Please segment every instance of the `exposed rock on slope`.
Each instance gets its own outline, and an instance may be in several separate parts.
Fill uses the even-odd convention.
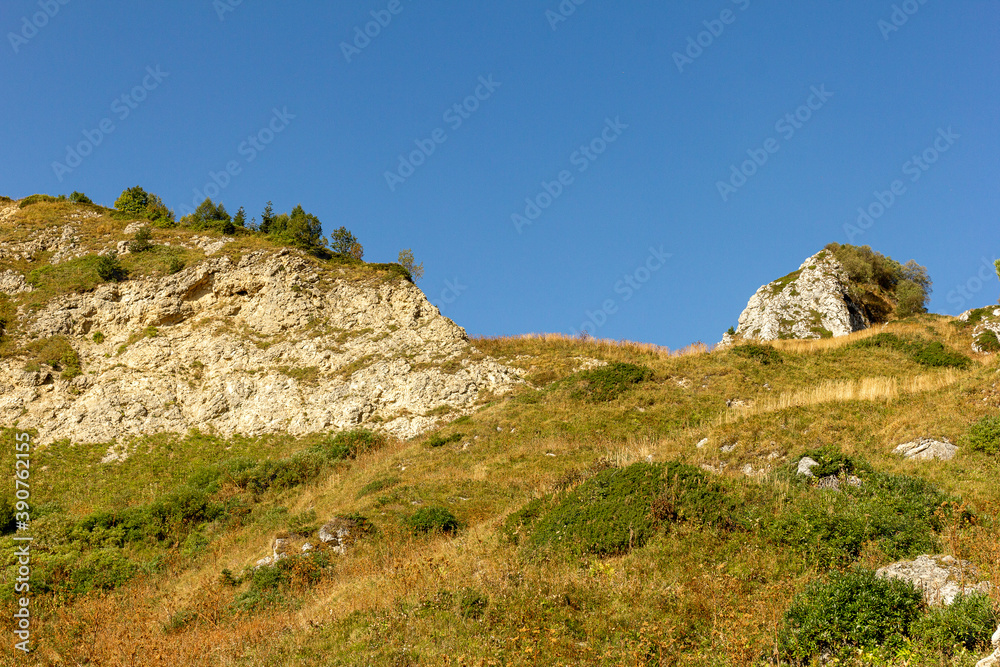
[[[959,594],[988,593],[991,589],[991,583],[987,581],[979,581],[979,570],[968,561],[961,561],[951,556],[936,556],[922,555],[911,561],[900,561],[877,570],[878,576],[909,581],[922,591],[925,601],[931,605],[951,605]]]
[[[782,338],[816,338],[845,335],[869,327],[870,323],[862,307],[849,295],[849,280],[843,267],[830,251],[824,250],[804,261],[797,271],[758,289],[739,318],[739,325],[736,331],[738,337],[771,340]],[[733,338],[728,335],[723,342],[728,343]]]
[[[92,292],[58,296],[28,318],[22,308],[20,340],[64,336],[80,355],[83,373],[68,381],[47,365],[28,372],[22,358],[0,360],[0,422],[38,428],[42,444],[60,439],[95,442],[158,432],[184,432],[193,427],[222,434],[304,433],[364,426],[408,437],[434,426],[445,416],[466,413],[491,394],[502,394],[521,382],[517,372],[475,352],[463,330],[438,312],[416,286],[402,278],[379,274],[360,279],[347,269],[322,264],[288,249],[257,251],[235,260],[213,256],[172,276],[103,284]],[[0,288],[9,294],[24,289],[24,277],[10,271],[0,275]]]
[[[972,346],[974,352],[981,353],[995,353],[1000,351],[1000,307],[989,307],[967,311],[959,316],[959,321],[973,323],[972,336],[973,341]]]

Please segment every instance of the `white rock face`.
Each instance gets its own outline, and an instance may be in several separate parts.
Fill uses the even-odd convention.
[[[80,442],[102,442],[160,432],[184,433],[193,427],[227,436],[286,432],[294,435],[359,427],[380,429],[407,438],[470,411],[486,396],[502,394],[521,383],[520,373],[474,351],[463,329],[441,315],[416,286],[402,279],[374,276],[365,279],[316,264],[295,251],[258,251],[235,261],[226,256],[207,259],[172,276],[103,285],[91,293],[62,296],[22,323],[31,339],[63,334],[81,356],[84,373],[68,382],[46,366],[28,373],[22,360],[0,362],[0,422],[38,429],[40,445],[63,439]],[[129,454],[119,448],[108,453],[109,464]],[[103,343],[93,342],[95,332],[103,333]],[[5,278],[4,286],[20,282]]]
[[[893,453],[908,459],[919,460],[951,460],[958,451],[958,447],[946,441],[939,441],[927,438],[919,438],[918,440],[901,444],[894,449]]]
[[[902,579],[910,582],[923,591],[925,601],[931,605],[950,605],[959,594],[988,593],[992,587],[989,581],[978,581],[978,569],[968,561],[960,561],[951,556],[936,556],[922,555],[911,561],[901,561],[877,570],[877,576]]]
[[[799,462],[797,468],[797,474],[809,477],[813,477],[812,468],[820,464],[810,457],[803,457]]]
[[[972,348],[974,352],[991,354],[995,350],[987,349],[983,346],[983,341],[981,337],[988,332],[993,332],[991,333],[1000,339],[1000,307],[991,307],[982,312],[980,320],[973,329],[972,335],[973,339]],[[959,316],[959,321],[968,321],[970,316],[973,311],[966,311]]]
[[[824,250],[805,260],[797,271],[758,289],[741,315],[736,332],[739,337],[747,339],[774,340],[780,338],[816,339],[825,336],[842,336],[871,326],[863,310],[848,294],[848,278],[839,261],[828,251]],[[726,345],[732,343],[732,337],[726,336],[721,344]]]

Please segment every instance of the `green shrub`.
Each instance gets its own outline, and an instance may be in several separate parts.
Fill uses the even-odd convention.
[[[781,355],[773,346],[754,343],[749,343],[733,347],[730,351],[739,356],[756,361],[764,365],[776,364],[784,362]]]
[[[93,591],[105,591],[114,589],[126,583],[133,578],[138,571],[138,566],[131,562],[116,549],[99,549],[85,554],[75,563],[69,579],[69,590],[75,595],[84,595]]]
[[[959,595],[950,606],[930,609],[928,613],[916,620],[912,628],[912,635],[923,643],[941,652],[949,655],[961,648],[971,651],[985,651],[990,643],[990,637],[997,625],[998,616],[988,596],[977,593],[969,596]]]
[[[167,267],[167,271],[168,275],[173,275],[179,272],[185,268],[185,262],[178,257],[171,257]]]
[[[439,434],[432,435],[427,441],[427,445],[432,448],[436,448],[444,446],[453,442],[457,442],[463,437],[463,433],[456,433],[446,436]]]
[[[357,496],[359,498],[381,491],[396,485],[401,481],[398,477],[389,477],[385,478],[380,478],[372,481],[362,487]]]
[[[997,335],[992,329],[984,329],[976,338],[977,345],[983,352],[993,353],[1000,352],[1000,339],[998,339]]]
[[[133,240],[129,242],[128,247],[130,252],[135,253],[147,252],[155,246],[151,243],[152,233],[149,226],[142,226],[136,233]]]
[[[983,452],[989,455],[995,455],[1000,453],[1000,416],[996,415],[984,417],[971,427],[968,437],[969,444],[974,450]]]
[[[352,459],[361,454],[379,450],[386,445],[387,440],[384,435],[364,429],[340,432],[327,437],[324,441],[312,447],[312,451],[319,453],[332,461]]]
[[[76,203],[93,204],[92,200],[83,193],[81,192],[75,191],[69,196],[69,200]]]
[[[413,515],[407,518],[404,523],[414,534],[438,533],[451,534],[457,533],[460,529],[460,524],[456,517],[447,509],[442,507],[427,507],[419,510]]]
[[[326,462],[326,458],[317,452],[309,451],[298,453],[290,457],[278,460],[265,460],[250,468],[231,474],[231,480],[237,487],[259,495],[270,489],[288,489],[309,482],[318,477]]]
[[[782,510],[763,524],[769,540],[792,548],[807,556],[811,561],[824,566],[843,566],[856,560],[867,545],[876,549],[889,559],[897,559],[934,551],[940,545],[936,532],[942,528],[942,516],[949,516],[958,500],[943,493],[930,483],[914,477],[868,472],[859,487],[842,481],[838,492],[826,492],[809,489],[794,495]],[[968,514],[955,518],[960,521],[968,519]]]
[[[105,335],[99,331],[94,333],[92,338],[95,344],[102,344],[105,339]]]
[[[972,360],[968,357],[944,347],[942,343],[936,341],[927,344],[921,348],[914,350],[911,354],[914,361],[928,367],[950,367],[963,369],[968,368]]]
[[[0,500],[0,535],[6,535],[12,533],[16,530],[16,513],[15,506],[6,493]]]
[[[20,209],[39,203],[53,203],[67,200],[65,196],[61,195],[57,197],[43,194],[36,194],[27,197],[22,200],[19,205]]]
[[[624,553],[635,547],[641,547],[655,532],[658,522],[651,510],[654,502],[664,490],[664,466],[659,464],[637,463],[623,469],[610,469],[600,472],[576,487],[546,512],[544,502],[536,502],[533,509],[541,515],[530,534],[530,544],[537,548],[559,547],[574,553],[585,554],[610,555]]]
[[[778,636],[778,648],[781,656],[799,663],[828,652],[835,655],[846,653],[845,649],[864,648],[901,644],[908,635],[910,626],[919,615],[923,604],[921,592],[907,581],[879,578],[871,570],[857,570],[839,574],[833,574],[826,580],[813,583],[795,597],[784,617],[783,626]]]
[[[665,467],[663,473],[663,489],[651,504],[651,516],[659,522],[694,522],[724,530],[741,530],[750,528],[756,519],[756,503],[750,503],[696,466],[671,461]]]
[[[222,203],[214,204],[210,198],[206,198],[193,213],[181,219],[181,223],[199,231],[206,230],[211,230],[230,235],[236,233],[236,226]]]
[[[127,219],[148,219],[156,226],[161,227],[168,227],[173,225],[174,215],[157,195],[147,192],[139,186],[126,189],[119,197],[114,205],[119,217]]]
[[[55,336],[33,341],[26,346],[26,350],[31,353],[28,363],[28,368],[36,369],[41,363],[61,371],[63,379],[72,379],[82,373],[82,363],[77,352],[64,336]]]
[[[106,255],[99,257],[96,264],[96,270],[101,280],[108,282],[122,282],[127,278],[128,272],[122,265],[115,251],[111,251]]]
[[[932,342],[917,340],[908,340],[891,333],[880,333],[852,344],[852,348],[869,349],[876,348],[897,350],[905,354],[915,362],[928,367],[944,367],[967,368],[971,363],[971,359],[947,348],[941,343],[936,341]]]
[[[604,402],[616,399],[627,390],[644,381],[651,379],[653,375],[653,371],[647,367],[628,363],[612,363],[605,366],[578,373],[575,377],[584,385],[572,393],[574,398],[583,398],[596,402]]]

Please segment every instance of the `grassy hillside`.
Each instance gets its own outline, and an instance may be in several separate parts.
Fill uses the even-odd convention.
[[[923,553],[949,553],[979,564],[984,577],[1000,583],[999,463],[995,451],[970,447],[969,432],[1000,407],[995,359],[969,355],[969,332],[948,318],[924,315],[844,338],[751,345],[711,353],[699,346],[677,353],[651,346],[545,336],[474,341],[480,351],[528,371],[531,386],[414,441],[393,441],[362,434],[226,440],[200,433],[70,447],[59,442],[32,455],[36,664],[159,665],[496,665],[614,664],[752,665],[808,659],[812,648],[794,619],[808,617],[811,586],[874,586],[833,576]],[[866,627],[882,648],[820,647],[843,655],[841,664],[973,665],[993,629],[960,647],[950,629],[962,624],[913,607],[915,622],[890,632]],[[317,529],[337,515],[369,528],[343,556],[320,547],[253,571],[276,537],[318,545]],[[890,454],[895,445],[923,436],[949,439],[962,447],[951,462],[907,462]],[[794,466],[806,452],[842,478],[841,490],[820,489],[795,477]],[[3,632],[12,632],[13,541],[1,537]],[[3,432],[3,464],[13,469],[14,431]],[[131,452],[125,462],[100,463],[112,446]]]

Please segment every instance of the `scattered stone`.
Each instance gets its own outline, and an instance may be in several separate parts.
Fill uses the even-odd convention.
[[[991,655],[981,660],[977,663],[976,667],[997,667],[1000,663],[1000,627],[999,625],[992,637],[992,644],[995,650]]]
[[[303,552],[307,552],[313,550],[314,547],[308,542],[307,542],[302,545],[301,549]]]
[[[877,576],[906,580],[910,582],[923,591],[925,601],[931,605],[946,606],[951,604],[959,593],[967,595],[978,592],[987,593],[991,590],[991,583],[987,581],[980,581],[978,568],[968,561],[960,561],[949,555],[939,556],[922,555],[911,561],[899,561],[877,570]]]
[[[798,462],[797,474],[809,477],[813,477],[812,468],[820,464],[816,461],[809,457],[804,457]]]
[[[894,454],[902,456],[907,459],[920,460],[942,460],[947,461],[953,459],[959,448],[946,440],[940,441],[928,438],[920,438],[916,440],[898,445],[893,451]]]
[[[353,519],[338,517],[328,522],[320,528],[318,535],[321,542],[330,545],[330,550],[339,554],[346,553],[347,548],[359,539],[364,530],[361,522]]]
[[[709,442],[709,438],[704,438],[696,444],[696,447],[700,449],[701,448],[705,447]]]
[[[819,479],[816,484],[816,488],[821,489],[839,490],[842,483],[855,487],[860,487],[863,483],[861,479],[855,476],[851,475],[844,478],[835,475],[831,475]]]
[[[728,445],[724,445],[719,449],[724,453],[730,453],[735,450],[738,446],[740,442],[738,442]]]

